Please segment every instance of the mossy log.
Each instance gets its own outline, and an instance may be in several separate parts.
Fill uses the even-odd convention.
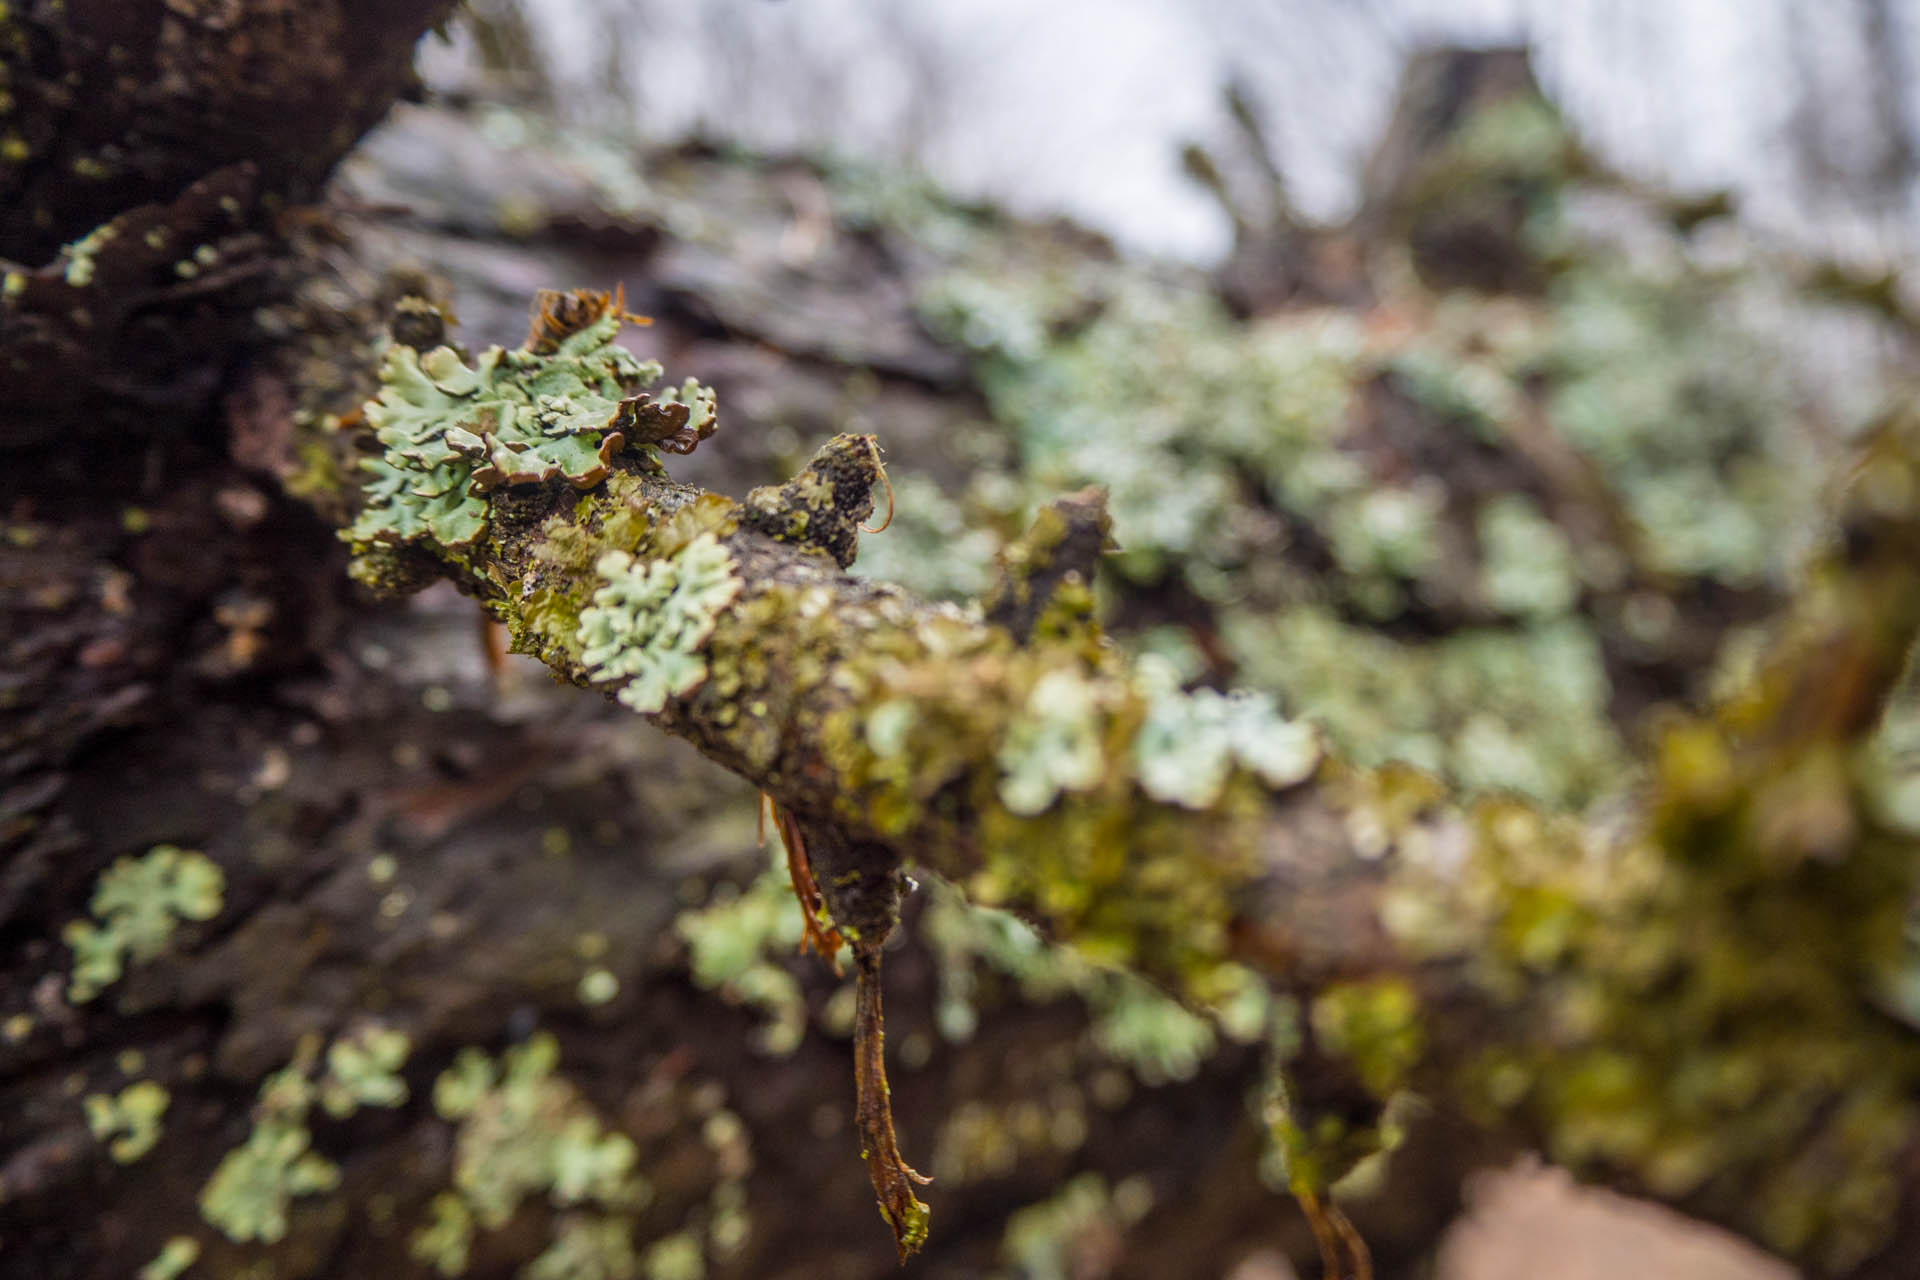
[[[1882,451],[1855,477],[1838,547],[1779,630],[1773,664],[1715,718],[1671,723],[1634,810],[1592,827],[1506,799],[1455,803],[1425,774],[1323,761],[1270,707],[1186,693],[1109,651],[1091,617],[1092,556],[1105,535],[1091,499],[1063,501],[1010,549],[982,616],[845,576],[879,469],[872,441],[843,436],[792,481],[735,503],[670,482],[634,428],[606,456],[565,447],[580,427],[554,432],[553,466],[519,474],[491,429],[448,441],[438,465],[493,464],[503,481],[478,493],[480,527],[457,546],[362,533],[362,578],[399,587],[447,570],[565,679],[623,694],[645,675],[658,689],[628,698],[811,824],[854,836],[862,876],[920,865],[1206,1007],[1258,1010],[1261,1042],[1128,1118],[1148,1136],[1102,1134],[1086,1163],[1194,1179],[1196,1150],[1164,1135],[1198,1129],[1245,1159],[1238,1090],[1261,1071],[1273,1101],[1266,1137],[1305,1192],[1391,1145],[1421,1104],[1433,1110],[1398,1157],[1432,1180],[1409,1210],[1431,1234],[1464,1167],[1531,1143],[1584,1172],[1728,1223],[1823,1272],[1900,1275],[1915,1246],[1913,1001],[1902,985],[1914,805],[1864,742],[1913,628],[1912,452]],[[423,1097],[459,1042],[521,1036],[525,1007],[562,1022],[563,1055],[597,1064],[601,1108],[653,1124],[659,1168],[705,1161],[712,1176],[660,1177],[652,1228],[738,1189],[738,1117],[710,1096],[719,1078],[765,1153],[757,1230],[729,1273],[767,1275],[808,1245],[845,1254],[850,1216],[870,1222],[845,1122],[823,1126],[815,1100],[844,1094],[842,1055],[814,1043],[789,1071],[736,1052],[754,1029],[678,983],[676,960],[639,956],[668,931],[674,871],[651,857],[529,861],[556,828],[490,808],[532,776],[580,791],[560,833],[614,810],[613,843],[644,848],[663,839],[613,791],[531,769],[548,733],[465,714],[425,726],[418,694],[329,655],[346,602],[320,529],[235,466],[207,415],[281,252],[279,202],[301,199],[405,79],[404,45],[439,6],[393,6],[347,23],[344,8],[168,4],[65,11],[176,34],[152,45],[183,74],[129,79],[180,99],[32,96],[12,211],[48,211],[9,246],[0,349],[14,375],[3,441],[53,465],[11,470],[5,597],[11,646],[0,921],[24,982],[6,990],[6,1111],[24,1119],[0,1167],[13,1258],[43,1274],[125,1274],[197,1221],[194,1191],[260,1128],[246,1117],[262,1077],[299,1062],[317,1089],[354,1087],[306,1037],[368,1056],[385,1040],[347,1025],[374,1006],[397,1010],[422,1050],[406,1074]],[[296,1198],[273,1262],[283,1275],[395,1274],[457,1156],[440,1119],[372,1105],[319,1137],[340,1160],[345,1196]],[[226,870],[231,914],[197,926],[205,947],[73,1008],[58,937],[107,855],[193,834]],[[1003,1066],[1071,1043],[1074,1008],[986,1024],[973,1045],[933,1050],[948,1075],[900,1090],[909,1155],[939,1108],[980,1101]],[[1002,1186],[938,1188],[933,1237],[949,1268],[987,1264],[1006,1197],[1038,1198],[1075,1167],[1054,1151]],[[0,21],[9,76],[111,68],[111,44],[66,42],[58,6]],[[265,31],[266,64],[354,90],[274,111],[223,59]],[[568,1006],[581,961],[553,914],[649,984],[590,1015]],[[173,1088],[172,1130],[95,1218],[97,1180],[139,1152],[151,1092],[124,1082],[143,1071]],[[1272,1207],[1210,1166],[1182,1222],[1273,1223]],[[1135,1230],[1121,1273],[1164,1274],[1203,1264],[1187,1233]],[[576,1119],[531,1039],[480,1064]],[[500,1271],[530,1254],[531,1208],[477,1248],[473,1271]],[[289,34],[325,29],[384,41],[365,60],[318,58]],[[951,382],[965,362],[915,337],[892,370]],[[71,447],[127,425],[189,437],[152,451]],[[212,1239],[202,1266],[223,1275],[256,1265],[254,1246]],[[641,625],[648,599],[690,583],[675,626]],[[103,168],[130,144],[154,155],[144,187]],[[925,1003],[931,966],[894,962],[895,982]],[[555,1210],[560,1245],[607,1224]],[[813,323],[782,345],[842,353]],[[630,663],[625,643],[644,632],[661,662]],[[42,127],[67,109],[98,112],[83,129]],[[283,1096],[265,1132],[292,1133]]]
[[[766,792],[801,821],[844,831],[870,864],[833,868],[848,883],[922,867],[962,886],[975,901],[1011,907],[1101,961],[1151,976],[1198,1006],[1222,1006],[1255,981],[1293,1008],[1298,1039],[1278,1055],[1273,1130],[1298,1188],[1313,1194],[1392,1142],[1395,1103],[1417,1098],[1544,1147],[1579,1170],[1729,1224],[1824,1273],[1847,1274],[1904,1254],[1920,1050],[1896,993],[1915,867],[1912,801],[1877,756],[1871,737],[1920,621],[1920,456],[1910,421],[1876,434],[1844,494],[1835,549],[1817,566],[1756,677],[1710,718],[1677,718],[1660,734],[1640,804],[1603,829],[1503,798],[1462,804],[1413,769],[1357,770],[1326,759],[1276,717],[1214,718],[1210,694],[1182,694],[1102,643],[1088,590],[1105,517],[1085,496],[1052,507],[1007,555],[986,617],[845,574],[883,471],[873,438],[838,436],[793,481],[734,502],[672,483],[648,449],[611,453],[611,475],[583,489],[557,480],[483,492],[482,531],[449,548],[407,521],[353,528],[363,578],[401,582],[434,561],[564,680],[605,688]],[[437,368],[442,393],[468,385],[458,358],[396,348],[375,422],[430,402],[409,371]],[[593,341],[608,298],[543,303],[527,351]],[[443,393],[442,434],[459,430],[469,409]],[[380,468],[407,465],[391,446]]]

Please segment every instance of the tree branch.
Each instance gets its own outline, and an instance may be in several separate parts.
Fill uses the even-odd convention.
[[[1908,1167],[1920,1053],[1894,994],[1914,867],[1914,804],[1881,767],[1870,738],[1920,619],[1920,479],[1910,422],[1877,434],[1842,507],[1842,536],[1779,628],[1772,659],[1740,698],[1707,719],[1675,719],[1661,736],[1637,812],[1591,826],[1505,798],[1460,804],[1418,771],[1321,762],[1311,735],[1254,698],[1181,691],[1151,664],[1132,665],[1099,638],[1086,595],[1086,497],[1053,508],[1009,556],[988,619],[845,574],[881,468],[872,437],[837,436],[793,481],[734,502],[672,483],[648,448],[605,443],[647,403],[648,371],[610,345],[618,311],[604,295],[580,295],[566,309],[543,303],[529,349],[477,360],[394,347],[369,418],[382,443],[371,506],[351,532],[364,580],[405,586],[430,564],[447,571],[563,679],[607,690],[766,791],[803,823],[847,832],[889,876],[911,861],[1032,918],[1099,959],[1153,976],[1202,1006],[1231,1000],[1257,977],[1297,1031],[1277,1055],[1285,1090],[1273,1127],[1297,1188],[1314,1193],[1393,1141],[1396,1101],[1416,1097],[1545,1146],[1559,1161],[1731,1225],[1808,1265],[1841,1274],[1883,1256],[1915,1179]],[[579,458],[604,461],[605,478],[539,479],[493,489],[472,478],[471,458],[539,449],[569,430]],[[515,420],[513,380],[571,390]]]

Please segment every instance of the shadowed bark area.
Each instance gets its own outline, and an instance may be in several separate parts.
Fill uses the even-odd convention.
[[[176,429],[202,412],[236,364],[237,348],[254,340],[251,310],[271,295],[285,222],[317,197],[336,163],[412,84],[413,40],[453,10],[450,0],[203,3],[97,3],[10,5],[0,21],[0,302],[0,370],[10,389],[2,442],[11,448],[67,436]]]

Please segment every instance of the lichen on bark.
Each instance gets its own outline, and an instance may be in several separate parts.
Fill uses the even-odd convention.
[[[1827,1269],[1845,1269],[1884,1240],[1920,1055],[1872,1010],[1912,885],[1912,837],[1872,790],[1870,729],[1919,619],[1912,430],[1897,422],[1883,428],[1845,510],[1844,535],[1781,630],[1773,676],[1716,715],[1669,731],[1640,820],[1609,845],[1581,823],[1508,797],[1458,803],[1431,777],[1398,765],[1368,771],[1302,754],[1266,708],[1171,691],[1104,644],[1083,608],[1063,627],[1017,583],[998,592],[1021,631],[841,571],[878,477],[878,453],[866,437],[838,437],[788,486],[758,491],[746,508],[675,485],[644,460],[613,454],[607,478],[580,491],[553,480],[491,495],[485,538],[463,546],[421,545],[562,676],[587,684],[595,670],[555,618],[579,627],[611,552],[622,574],[708,546],[725,549],[740,586],[713,611],[700,653],[707,678],[661,697],[652,718],[763,787],[828,849],[866,849],[849,885],[892,882],[909,860],[955,880],[979,902],[1009,904],[1099,961],[1153,976],[1198,1005],[1213,1003],[1250,966],[1307,1010],[1301,1041],[1280,1059],[1289,1105],[1274,1129],[1296,1190],[1311,1199],[1392,1138],[1390,1107],[1410,1091],[1538,1136],[1568,1163],[1626,1185],[1651,1189]],[[1018,555],[1017,573],[1057,601],[1084,590],[1084,569],[1050,572],[1048,553],[1085,560],[1066,507],[1046,515]],[[904,1249],[926,1225],[878,1109],[863,1124],[884,1211]],[[1768,986],[1701,978],[1762,972],[1781,935],[1807,942],[1799,980]],[[1159,747],[1173,723],[1209,742],[1201,777],[1174,780]],[[1783,1109],[1761,1146],[1728,1141],[1757,1089]],[[1839,654],[1849,678],[1845,708],[1809,702],[1803,686]],[[1674,1094],[1700,1044],[1716,1046],[1698,1066],[1748,1083]],[[1850,1079],[1808,1068],[1811,1040],[1784,1027],[1817,1028]],[[1749,904],[1742,915],[1703,918],[1689,903],[1730,892]],[[877,1035],[862,1053],[863,1111],[880,1084]],[[1804,1161],[1841,1161],[1854,1175],[1815,1184]]]

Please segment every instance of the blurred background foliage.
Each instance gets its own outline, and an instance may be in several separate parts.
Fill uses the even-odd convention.
[[[887,536],[868,540],[860,571],[956,599],[984,587],[995,552],[1045,498],[1092,482],[1108,490],[1120,547],[1107,582],[1109,621],[1131,644],[1165,653],[1189,679],[1266,686],[1320,720],[1357,760],[1407,759],[1465,784],[1578,807],[1624,785],[1625,748],[1650,705],[1697,696],[1740,659],[1816,534],[1822,485],[1903,373],[1912,330],[1895,261],[1913,227],[1911,66],[1920,65],[1920,27],[1897,5],[1532,6],[1494,3],[1226,4],[1194,24],[1179,6],[943,6],[601,3],[554,6],[482,4],[424,64],[450,93],[486,97],[493,138],[531,127],[513,108],[603,140],[569,159],[614,216],[663,219],[675,230],[731,216],[695,199],[664,208],[661,168],[625,171],[608,139],[697,137],[747,156],[803,150],[819,160],[770,175],[790,209],[774,258],[802,277],[831,267],[835,236],[883,240],[911,263],[889,318],[959,356],[960,418],[925,444],[872,417],[892,452],[900,515]],[[1401,61],[1426,41],[1527,36],[1529,66],[1490,73],[1465,105],[1430,76],[1391,92]],[[1011,229],[998,212],[951,202],[934,178],[1020,213],[1073,213],[1147,258]],[[767,440],[770,474],[802,452],[818,424],[734,399],[730,434]],[[1715,32],[1770,60],[1734,75],[1694,75]],[[503,219],[531,215],[524,198],[495,194]],[[1632,49],[1631,93],[1616,63]]]

